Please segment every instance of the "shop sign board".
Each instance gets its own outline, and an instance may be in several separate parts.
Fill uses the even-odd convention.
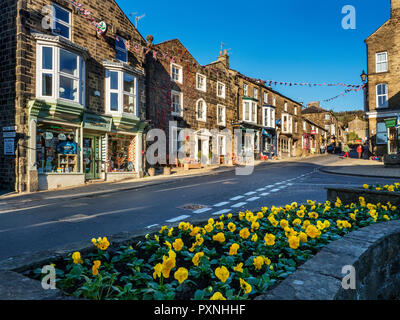
[[[111,130],[112,118],[91,114],[85,113],[84,116],[83,128],[88,129],[90,129],[102,131],[109,131]]]
[[[16,131],[17,130],[17,126],[9,126],[7,127],[3,127],[3,132],[6,131]]]
[[[5,139],[4,140],[4,155],[15,155],[14,144],[14,139],[12,138],[7,138]]]
[[[6,138],[15,138],[16,136],[16,132],[14,131],[5,131],[7,132],[3,132],[3,137]]]

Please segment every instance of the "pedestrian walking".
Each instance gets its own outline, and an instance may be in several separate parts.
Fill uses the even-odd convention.
[[[369,158],[369,148],[367,144],[365,143],[363,147],[363,153],[362,155],[363,159],[368,160]]]
[[[348,145],[346,143],[343,149],[344,153],[344,157],[342,158],[349,158],[349,152],[350,150]]]
[[[357,146],[357,148],[358,158],[361,159],[362,151],[363,153],[363,148],[361,144]]]

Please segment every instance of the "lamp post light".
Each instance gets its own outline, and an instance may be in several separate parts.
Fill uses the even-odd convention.
[[[364,69],[362,73],[360,76],[362,80],[362,81],[364,84],[366,80],[368,75],[364,72],[366,71]]]

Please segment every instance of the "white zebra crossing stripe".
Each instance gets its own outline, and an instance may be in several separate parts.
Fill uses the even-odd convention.
[[[177,217],[166,221],[166,222],[171,223],[179,221],[181,221],[190,217],[191,216],[186,215],[182,215],[182,216]]]
[[[240,202],[236,204],[231,206],[231,207],[236,208],[243,206],[248,202]]]

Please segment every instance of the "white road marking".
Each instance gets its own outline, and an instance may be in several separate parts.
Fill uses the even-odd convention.
[[[247,199],[248,202],[250,202],[260,199],[260,197],[254,197]]]
[[[229,204],[229,202],[222,202],[214,205],[215,207],[219,207]]]
[[[257,189],[256,191],[261,192],[261,191],[265,191],[266,188],[259,188],[261,189]]]
[[[236,201],[240,199],[244,198],[244,196],[236,196],[236,197],[229,199],[232,201]]]
[[[241,202],[239,203],[238,203],[234,205],[233,205],[230,207],[236,208],[240,207],[246,204],[248,202]]]
[[[178,217],[177,217],[166,221],[166,222],[171,223],[183,220],[188,218],[191,217],[187,215],[183,215]]]
[[[274,186],[272,185],[269,185],[265,186],[265,188],[272,188]]]
[[[290,186],[295,185],[293,183],[289,183],[286,185]]]
[[[219,215],[223,214],[228,213],[232,210],[230,209],[225,209],[220,211],[219,211],[212,214],[213,215]]]
[[[277,192],[281,190],[280,188],[278,189],[274,189],[269,192]]]
[[[268,193],[262,193],[261,196],[266,196],[270,194],[271,193],[266,192]]]
[[[206,212],[211,210],[211,208],[204,208],[194,211],[193,212],[193,213],[198,214]]]
[[[154,227],[159,226],[158,224],[152,224],[154,225],[150,225],[145,228],[150,229]]]
[[[252,192],[254,191],[243,194],[246,196],[252,195],[257,193],[256,192]]]

